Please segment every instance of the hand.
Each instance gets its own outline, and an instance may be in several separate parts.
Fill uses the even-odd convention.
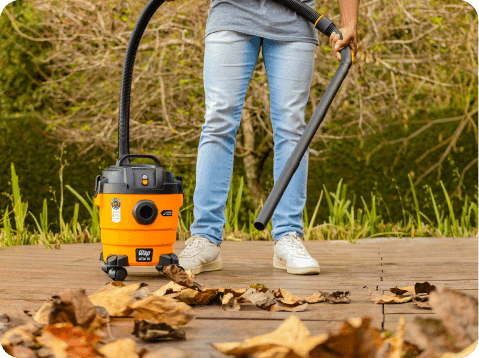
[[[350,26],[349,27],[345,27],[339,29],[343,36],[343,40],[340,40],[340,35],[333,32],[330,37],[330,43],[331,47],[335,54],[338,60],[341,61],[341,55],[339,51],[349,45],[353,54],[356,55],[357,51],[357,26]]]

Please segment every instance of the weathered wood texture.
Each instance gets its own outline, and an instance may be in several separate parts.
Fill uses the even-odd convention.
[[[355,245],[340,241],[322,242],[304,242],[308,250],[321,264],[321,274],[312,276],[295,276],[272,268],[273,242],[224,242],[222,246],[223,270],[198,275],[196,280],[204,286],[244,288],[254,283],[262,283],[272,289],[283,288],[301,295],[308,295],[319,290],[330,292],[339,290],[351,292],[351,305],[335,305],[324,303],[309,306],[307,311],[295,313],[315,335],[339,329],[342,321],[350,317],[371,316],[374,327],[395,330],[402,315],[408,323],[417,315],[435,316],[433,311],[420,310],[411,303],[396,305],[376,305],[370,299],[365,286],[380,293],[388,293],[390,288],[407,286],[426,281],[439,287],[446,286],[457,289],[476,297],[478,288],[478,240],[462,238],[427,239],[371,239],[361,240]],[[35,310],[51,295],[70,288],[84,288],[90,295],[111,280],[101,271],[99,258],[101,244],[80,244],[76,245],[62,245],[60,250],[48,250],[40,246],[25,246],[0,249],[0,313],[21,309]],[[235,341],[271,332],[291,313],[263,311],[251,306],[244,306],[240,312],[225,312],[218,306],[195,307],[197,318],[186,327],[187,340],[183,342],[163,343],[155,345],[138,342],[142,346],[152,350],[164,345],[171,345],[189,352],[194,357],[222,357],[209,343]],[[141,268],[130,267],[125,284],[144,282],[148,284],[152,293],[169,281],[159,275],[153,267]],[[130,335],[132,328],[132,319],[118,319],[113,322],[113,334],[118,337]],[[184,242],[176,242],[175,252],[179,253],[184,247]]]

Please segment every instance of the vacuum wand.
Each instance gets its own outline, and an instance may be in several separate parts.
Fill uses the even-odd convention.
[[[272,216],[274,211],[280,200],[290,181],[297,169],[307,149],[324,118],[326,113],[346,76],[352,64],[352,55],[350,47],[348,46],[341,50],[341,62],[330,84],[326,90],[318,106],[315,110],[299,141],[288,160],[258,216],[254,225],[257,230],[264,230]],[[273,0],[280,3],[301,15],[314,24],[316,28],[328,37],[334,32],[339,34],[342,40],[342,35],[333,23],[327,18],[318,14],[306,5],[296,0]]]

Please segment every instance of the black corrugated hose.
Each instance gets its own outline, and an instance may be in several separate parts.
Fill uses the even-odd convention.
[[[132,32],[127,48],[125,57],[122,77],[120,103],[119,122],[119,133],[118,137],[119,151],[119,158],[129,154],[129,124],[130,104],[131,86],[134,63],[139,44],[143,34],[151,18],[156,11],[164,2],[164,0],[150,0],[145,7],[139,17]]]

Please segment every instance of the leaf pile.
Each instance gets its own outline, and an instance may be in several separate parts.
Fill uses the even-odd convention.
[[[264,358],[395,358],[455,358],[464,357],[471,353],[477,345],[478,325],[478,304],[477,299],[447,288],[430,290],[430,303],[440,319],[428,319],[418,318],[410,324],[411,330],[418,339],[417,345],[405,341],[406,327],[404,319],[400,316],[400,323],[394,336],[387,331],[382,332],[378,329],[370,327],[370,317],[350,319],[344,322],[338,332],[315,336],[311,336],[309,331],[297,317],[291,316],[282,323],[275,331],[268,334],[247,339],[242,342],[218,343],[212,345],[218,350],[225,354],[237,357]],[[413,294],[423,294],[420,289],[415,289]],[[414,286],[410,290],[396,289],[411,292]]]
[[[230,311],[240,311],[242,303],[251,303],[261,309],[276,312],[281,311],[298,312],[306,310],[309,304],[313,304],[322,302],[337,303],[350,303],[350,293],[339,291],[331,293],[327,293],[319,291],[308,297],[298,296],[286,290],[280,288],[278,291],[268,289],[265,285],[259,284],[254,284],[245,289],[236,290],[230,287],[226,288],[211,288],[203,287],[198,283],[193,281],[194,277],[191,273],[175,266],[168,266],[163,269],[164,273],[171,281],[152,294],[161,297],[170,297],[190,305],[206,305],[217,302],[222,304],[223,309]]]
[[[176,340],[185,339],[185,332],[180,328],[193,319],[194,313],[190,306],[169,297],[161,297],[150,294],[145,283],[126,286],[122,283],[112,282],[91,296],[87,296],[84,289],[66,291],[53,296],[38,310],[33,318],[25,313],[14,315],[0,315],[0,334],[3,334],[0,342],[6,352],[14,356],[32,358],[78,358],[82,357],[131,358],[139,358],[147,353],[144,349],[138,354],[136,344],[132,339],[115,340],[112,336],[109,325],[110,319],[133,316],[135,320],[133,334],[145,341]],[[108,333],[105,332],[105,325]]]
[[[436,286],[431,285],[427,282],[421,283],[418,282],[413,285],[401,288],[395,287],[389,289],[395,295],[382,295],[367,288],[371,296],[372,302],[379,304],[397,304],[409,302],[414,301],[418,308],[430,309],[430,306],[428,302],[430,293],[436,290]]]

